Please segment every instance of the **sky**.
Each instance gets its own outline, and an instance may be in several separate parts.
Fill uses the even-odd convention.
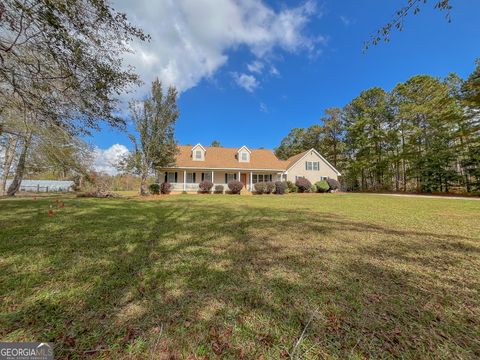
[[[406,0],[316,0],[294,1],[244,0],[113,0],[113,8],[126,13],[132,23],[139,26],[153,38],[149,43],[132,43],[132,53],[125,56],[125,63],[133,66],[144,82],[143,86],[122,97],[124,106],[128,100],[141,99],[146,96],[150,84],[157,76],[164,85],[174,85],[179,91],[178,105],[181,113],[176,125],[176,139],[181,144],[209,144],[216,139],[225,147],[275,148],[292,128],[309,126],[318,123],[326,108],[337,106],[342,107],[366,89],[377,85],[387,90],[415,75],[422,73],[443,78],[452,71],[465,78],[473,71],[475,58],[480,58],[480,27],[478,21],[480,2],[452,0],[451,22],[446,21],[445,14],[433,8],[434,0],[430,0],[418,15],[408,17],[404,24],[404,31],[392,33],[390,42],[377,45],[364,52],[363,45],[375,31],[390,20],[395,12]],[[103,126],[101,131],[86,139],[95,147],[97,169],[113,173],[115,160],[132,148],[127,132],[135,132],[129,121],[127,131],[123,132]]]

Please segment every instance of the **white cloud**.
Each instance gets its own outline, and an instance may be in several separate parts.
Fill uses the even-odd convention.
[[[132,23],[140,27],[153,37],[149,43],[133,43],[134,54],[127,55],[126,62],[135,66],[137,71],[145,82],[144,90],[156,76],[166,85],[175,85],[180,92],[196,86],[202,79],[212,77],[228,60],[228,51],[245,45],[257,59],[269,55],[278,50],[294,53],[299,51],[316,52],[316,48],[321,42],[322,36],[310,36],[306,34],[305,28],[310,19],[315,16],[317,9],[315,0],[307,0],[297,7],[284,7],[280,10],[275,10],[262,0],[146,0],[114,0],[113,4],[117,10],[125,12]]]
[[[129,151],[125,145],[119,144],[115,144],[107,149],[103,149],[96,147],[94,150],[94,159],[93,166],[94,170],[100,172],[104,172],[111,175],[114,175],[118,173],[116,166],[123,156],[128,155]]]
[[[348,27],[351,24],[351,20],[347,17],[342,15],[341,14],[340,19],[344,25]]]
[[[278,76],[276,77],[280,76],[280,73],[277,68],[273,65],[270,68],[270,74],[274,76]]]
[[[264,67],[264,64],[261,62],[257,60],[256,60],[249,64],[247,64],[247,66],[248,70],[253,73],[261,74]]]
[[[256,78],[252,75],[244,74],[245,73],[239,74],[235,72],[232,75],[234,79],[237,84],[238,85],[243,88],[249,92],[252,92],[258,87],[259,83]]]
[[[267,105],[265,103],[261,102],[260,105],[260,111],[264,113],[268,113],[269,112],[268,109]]]

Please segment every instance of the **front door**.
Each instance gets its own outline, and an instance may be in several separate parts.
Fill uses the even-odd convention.
[[[248,184],[247,181],[247,174],[245,173],[241,173],[241,177],[240,180],[244,185],[246,189]]]

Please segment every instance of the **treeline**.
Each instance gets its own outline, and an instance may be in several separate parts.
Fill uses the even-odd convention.
[[[277,156],[283,159],[310,148],[315,148],[327,158],[342,174],[342,184],[347,190],[358,191],[439,192],[480,192],[480,59],[473,73],[465,80],[453,73],[442,79],[426,75],[419,75],[397,85],[390,93],[377,86],[364,91],[344,107],[327,109],[319,124],[306,128],[294,128],[282,141],[276,152]]]

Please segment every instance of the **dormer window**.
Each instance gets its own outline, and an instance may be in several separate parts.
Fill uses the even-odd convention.
[[[243,146],[243,147],[239,149],[237,153],[237,157],[239,162],[250,162],[250,157],[251,151],[245,146]]]
[[[197,161],[203,161],[205,160],[205,156],[206,150],[201,144],[196,144],[192,149],[192,160]]]

